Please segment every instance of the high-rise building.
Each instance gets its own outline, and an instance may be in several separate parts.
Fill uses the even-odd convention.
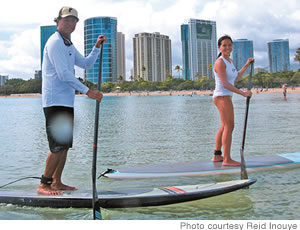
[[[107,41],[103,47],[103,61],[101,81],[104,82],[117,82],[117,18],[113,17],[95,17],[84,20],[84,53],[86,57],[89,54],[96,42],[99,35],[103,34],[107,37]],[[99,57],[93,67],[88,70],[85,70],[85,80],[95,83],[97,83],[98,79],[99,61]]]
[[[41,26],[40,29],[40,37],[41,41],[40,39],[41,49],[41,67],[42,69],[43,56],[44,50],[44,46],[45,48],[46,43],[51,35],[56,32],[57,28],[57,26],[55,25],[51,25],[49,26]]]
[[[7,80],[8,80],[8,75],[0,75],[0,86],[4,85]]]
[[[233,41],[233,49],[232,54],[233,62],[238,71],[239,70],[245,65],[245,64],[250,57],[254,57],[253,54],[253,41],[246,39],[238,39]],[[248,68],[244,74],[245,75],[249,74],[250,72],[250,68]]]
[[[118,79],[120,76],[124,79],[122,80],[126,80],[126,76],[125,55],[125,35],[121,32],[117,32],[117,75]]]
[[[211,21],[194,19],[190,19],[188,23],[181,25],[181,35],[183,56],[183,75],[185,79],[189,79],[194,80],[197,76],[211,78],[213,77],[213,65],[216,59],[217,55],[217,48],[216,25],[216,21]]]
[[[35,70],[34,79],[38,79],[42,80],[42,71],[40,70]]]
[[[143,33],[135,34],[133,41],[134,66],[133,75],[134,79],[141,78],[148,81],[164,81],[168,76],[172,74],[172,68],[171,45],[171,41],[168,36],[157,33]]]
[[[183,66],[182,73],[182,78],[186,80],[190,80],[190,73],[189,56],[189,27],[187,24],[183,24],[182,26],[181,24],[181,32],[182,50],[182,62]]]
[[[289,40],[287,39],[277,39],[267,43],[268,45],[269,68],[270,73],[271,72],[278,72],[286,70],[290,70],[289,48]]]

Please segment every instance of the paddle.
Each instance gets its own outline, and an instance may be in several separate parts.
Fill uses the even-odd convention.
[[[248,179],[248,177],[245,164],[244,153],[244,149],[246,134],[247,123],[248,117],[249,105],[250,101],[250,97],[247,97],[246,104],[245,118],[244,123],[244,128],[243,132],[242,143],[240,151],[241,161],[241,179]],[[252,79],[253,65],[254,61],[251,62],[251,63],[249,79],[248,80],[248,90],[251,90],[252,86]]]
[[[94,136],[93,153],[92,172],[93,193],[92,205],[93,209],[93,219],[96,220],[100,220],[102,219],[101,208],[98,201],[98,197],[96,185],[96,175],[97,153],[98,133],[99,115],[100,105],[100,104],[96,99],[95,125],[94,128]],[[98,78],[97,88],[100,92],[101,84],[102,66],[103,46],[103,41],[101,44],[99,65]]]

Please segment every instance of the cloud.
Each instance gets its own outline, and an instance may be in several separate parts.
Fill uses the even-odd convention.
[[[34,0],[21,1],[13,0],[4,2],[0,10],[0,74],[8,74],[12,77],[20,77],[27,79],[33,76],[35,70],[40,68],[40,38],[39,31],[41,25],[49,25],[54,24],[53,19],[63,5],[71,6],[78,9],[80,20],[75,31],[72,35],[72,40],[79,51],[83,53],[84,26],[84,20],[91,17],[104,16],[116,17],[118,21],[118,31],[125,33],[126,53],[126,64],[127,78],[129,78],[131,69],[133,65],[132,58],[133,54],[132,41],[134,34],[144,32],[159,32],[170,37],[172,44],[172,54],[173,66],[181,64],[181,48],[180,25],[187,22],[188,18],[195,18],[207,20],[215,20],[217,24],[217,35],[230,34],[234,39],[245,38],[254,41],[255,58],[257,58],[256,66],[264,67],[268,65],[267,52],[267,41],[280,38],[289,38],[291,61],[296,49],[300,46],[300,33],[299,29],[300,19],[300,7],[297,0],[279,1],[275,3],[271,0],[246,0],[242,2],[238,0],[150,0],[87,0],[83,1],[75,0],[53,0],[49,2]],[[76,73],[82,76],[83,71],[76,69]]]
[[[40,48],[40,44],[38,43],[36,38],[39,37],[39,29],[31,29],[23,31],[19,34],[15,34],[11,36],[9,40],[0,42],[0,47],[1,52],[0,65],[0,69],[1,73],[12,73],[14,77],[25,77],[29,78],[33,75],[33,71],[39,69]]]

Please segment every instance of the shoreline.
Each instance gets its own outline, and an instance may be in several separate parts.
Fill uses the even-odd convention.
[[[184,91],[154,91],[149,92],[145,91],[125,92],[115,92],[105,93],[102,95],[107,96],[170,96],[175,95],[182,96],[203,95],[207,95],[212,96],[213,91],[209,90],[186,90]],[[272,88],[270,89],[253,89],[251,90],[253,94],[274,94],[274,93],[278,94],[278,93],[282,94],[283,90],[280,88]],[[41,97],[41,94],[37,93],[32,93],[28,94],[14,94],[6,96],[4,95],[0,95],[0,98],[26,98]],[[294,93],[300,93],[300,87],[297,87],[293,89],[291,88],[287,88],[287,94]],[[86,95],[79,95],[75,95],[78,96],[87,96]]]

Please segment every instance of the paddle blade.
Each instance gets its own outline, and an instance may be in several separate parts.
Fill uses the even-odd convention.
[[[243,149],[239,150],[241,151],[240,156],[241,154],[241,179],[248,179],[248,176],[245,163]]]
[[[95,202],[93,205],[93,219],[96,220],[102,220],[102,217],[101,208],[99,204],[99,202]]]

